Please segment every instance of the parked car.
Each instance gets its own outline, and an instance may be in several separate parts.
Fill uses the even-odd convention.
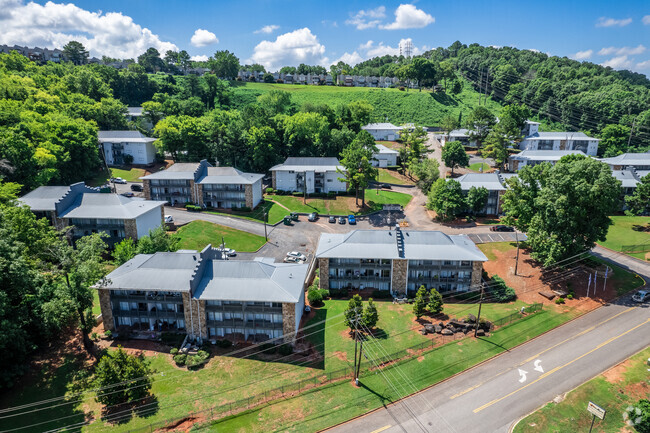
[[[224,252],[226,256],[231,257],[236,256],[236,252],[234,249],[228,248],[219,248],[218,250],[222,251]]]
[[[114,183],[121,184],[127,184],[127,181],[120,177],[116,177],[118,178],[111,178],[110,181]]]
[[[318,213],[314,212],[308,215],[308,221],[313,222],[317,221],[319,218],[319,217]]]
[[[143,186],[139,184],[132,184],[130,187],[131,191],[142,192],[143,190]]]
[[[341,224],[346,224],[346,217],[342,216],[341,215],[338,219],[338,223]]]
[[[634,294],[632,298],[635,302],[639,302],[640,303],[650,300],[650,291],[645,290],[641,290]]]
[[[286,256],[283,261],[286,263],[302,263],[302,262],[299,258],[291,256]]]
[[[334,216],[329,216],[328,222],[331,223],[336,223],[336,217]]]
[[[349,215],[348,218],[348,223],[351,225],[356,225],[356,217],[353,215]]]
[[[492,231],[501,232],[513,232],[515,231],[513,227],[504,225],[497,225],[495,226],[490,227],[491,232]]]
[[[386,183],[382,185],[382,188],[385,189],[392,189],[392,186],[389,184]]]
[[[306,261],[307,257],[303,254],[297,251],[293,251],[288,253],[287,252],[287,257],[294,257],[302,261]]]
[[[134,197],[134,193],[129,191],[127,192],[125,192],[121,194],[122,196],[129,197]]]
[[[164,218],[164,222],[167,223],[173,223],[174,221],[173,216],[171,215],[165,215]]]

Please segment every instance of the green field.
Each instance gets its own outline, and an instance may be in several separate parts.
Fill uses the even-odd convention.
[[[637,431],[625,426],[623,414],[627,407],[634,404],[641,398],[650,398],[647,387],[648,375],[646,359],[650,358],[650,349],[646,349],[630,358],[623,366],[615,367],[616,370],[621,370],[620,379],[613,383],[603,374],[582,385],[569,393],[563,401],[559,403],[552,402],[520,421],[514,429],[514,433],[552,433],[562,431],[589,431],[593,416],[586,410],[589,401],[593,401],[607,411],[605,419],[601,421],[597,419],[594,425],[594,432],[628,432]],[[641,385],[646,384],[644,393]]]
[[[193,221],[179,228],[175,235],[180,239],[179,248],[182,249],[202,250],[207,244],[211,244],[216,247],[220,245],[223,237],[226,247],[234,249],[241,252],[253,252],[257,250],[266,243],[264,237],[205,221]]]
[[[258,96],[271,90],[283,90],[291,93],[293,103],[298,107],[307,102],[314,104],[327,104],[333,106],[359,100],[365,100],[374,106],[373,118],[378,120],[401,124],[409,122],[425,125],[431,125],[438,124],[444,116],[449,115],[457,118],[461,111],[465,117],[478,103],[478,93],[466,82],[461,93],[457,95],[450,95],[417,90],[401,91],[397,89],[388,89],[353,87],[323,86],[232,82],[233,96],[233,102],[236,107],[241,107],[256,100]],[[496,114],[500,109],[500,105],[489,98],[486,106]]]
[[[355,206],[355,201],[354,197],[348,196],[339,196],[332,198],[307,198],[306,203],[303,203],[303,198],[289,195],[273,195],[267,196],[267,199],[275,201],[290,209],[293,212],[307,213],[316,212],[320,214],[349,215],[347,214],[363,215],[381,209],[383,204],[398,204],[405,206],[409,203],[412,197],[411,195],[392,191],[367,189],[365,192],[366,208],[362,209]]]
[[[91,186],[99,186],[103,185],[108,182],[110,177],[120,177],[124,179],[129,182],[142,182],[139,178],[145,175],[145,170],[140,168],[132,168],[127,170],[113,167],[110,167],[111,174],[109,175],[105,168],[99,171],[96,176],[92,179],[88,180],[87,184]]]
[[[257,208],[250,212],[233,211],[227,212],[209,211],[205,211],[205,213],[228,216],[234,216],[259,222],[264,222],[264,213],[268,213],[267,218],[267,224],[274,224],[282,220],[285,215],[289,212],[281,206],[268,200],[264,200]]]
[[[613,223],[609,228],[606,240],[603,242],[597,242],[601,245],[616,251],[621,251],[622,245],[641,245],[646,244],[647,250],[650,253],[650,231],[642,231],[632,230],[636,226],[648,226],[650,223],[650,217],[632,216],[611,216]],[[644,260],[645,252],[639,252],[637,253],[629,253],[629,255]]]
[[[482,172],[486,172],[492,168],[486,163],[482,162],[483,163],[476,163],[469,165],[469,169],[475,171],[475,172],[479,172],[481,168],[483,169]]]
[[[407,185],[412,184],[412,182],[408,182],[399,177],[395,176],[395,172],[393,170],[389,170],[380,168],[378,171],[378,176],[377,181],[383,183],[388,183],[400,185]]]

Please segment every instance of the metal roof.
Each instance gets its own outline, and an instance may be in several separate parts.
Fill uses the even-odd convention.
[[[520,153],[511,156],[512,159],[521,160],[546,161],[557,161],[563,157],[567,155],[576,154],[586,156],[583,151],[575,150],[525,150]]]
[[[448,135],[451,137],[467,137],[469,136],[470,130],[469,129],[461,128],[459,129],[457,129],[450,131]]]
[[[78,195],[72,204],[60,213],[59,217],[64,218],[86,218],[109,219],[134,219],[153,209],[164,206],[165,202],[161,201],[146,200],[134,197],[130,198],[115,194],[93,194],[85,193]]]
[[[304,283],[309,265],[301,264],[268,263],[268,261],[254,260],[247,261],[233,260],[211,260],[207,265],[193,297],[202,300],[248,301],[265,302],[275,302],[298,303],[304,289]]]
[[[561,140],[586,141],[599,141],[599,139],[594,138],[590,137],[585,134],[581,132],[539,132],[525,137],[524,140],[533,140],[531,141],[540,140],[554,139]]]
[[[438,231],[374,230],[354,230],[346,234],[321,233],[319,242],[315,257],[324,258],[359,258],[433,260],[454,260],[487,261],[487,258],[466,235],[448,235]],[[398,253],[397,238],[401,232],[403,239],[403,256]]]
[[[198,183],[203,184],[253,184],[263,178],[263,174],[246,173],[236,169],[233,167],[207,167],[207,175],[201,178]]]
[[[472,187],[484,187],[489,190],[503,191],[506,190],[498,173],[469,173],[464,175],[463,175],[456,179],[461,185],[461,190],[468,190]]]
[[[140,254],[119,267],[109,274],[104,282],[101,282],[97,285],[104,288],[115,289],[149,291],[175,291],[188,292],[190,288],[190,281],[201,257],[197,251],[178,251],[176,252],[158,252],[154,254]]]
[[[284,163],[275,166],[269,169],[271,171],[299,171],[297,172],[308,171],[322,172],[331,171],[337,171],[337,168],[344,169],[336,157],[288,157]]]
[[[107,142],[111,143],[114,142],[130,142],[134,143],[141,142],[143,143],[152,142],[156,140],[155,138],[151,138],[144,135],[138,131],[122,130],[124,131],[98,131],[98,138],[100,143]]]
[[[650,170],[636,170],[636,173],[639,179],[643,179],[645,176],[650,175]]]
[[[399,152],[389,148],[381,144],[377,144],[376,147],[378,150],[377,154],[396,154],[396,156]]]
[[[195,163],[175,163],[166,169],[140,178],[141,179],[157,179],[180,180],[194,180],[196,171],[200,168],[201,162],[197,162]],[[209,165],[207,162],[206,160],[206,164]]]
[[[60,201],[67,195],[71,193],[75,194],[80,193],[99,193],[99,189],[88,187],[82,181],[68,186],[43,186],[39,187],[25,195],[18,200],[29,207],[33,211],[56,211],[56,203]]]
[[[143,108],[141,107],[127,107],[127,114],[131,116],[142,116],[143,112]]]
[[[391,123],[385,123],[387,122],[383,123],[372,123],[364,126],[360,129],[366,130],[368,129],[379,130],[402,130],[403,128],[404,127],[397,126]]]
[[[619,155],[615,157],[601,159],[601,161],[609,165],[642,165],[640,166],[650,165],[650,152],[645,153],[626,153]]]
[[[625,188],[632,188],[636,187],[639,182],[639,180],[633,170],[612,170],[612,174],[617,180],[621,181],[621,186]]]

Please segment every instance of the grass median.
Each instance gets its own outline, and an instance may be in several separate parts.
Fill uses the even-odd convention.
[[[182,249],[202,250],[207,244],[211,244],[216,247],[220,245],[223,239],[227,247],[240,252],[253,252],[257,250],[266,243],[265,238],[258,235],[205,221],[201,221],[197,220],[179,228],[175,235],[179,238],[179,248]]]

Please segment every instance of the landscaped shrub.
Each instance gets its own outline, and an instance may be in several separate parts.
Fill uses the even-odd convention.
[[[244,212],[250,212],[251,210],[251,208],[246,206],[241,206],[239,209],[239,211]]]
[[[321,295],[323,299],[323,300],[329,297],[330,297],[330,291],[327,289],[319,289]]]
[[[109,339],[112,337],[112,332],[111,330],[107,330],[104,332],[104,336]]]
[[[204,363],[204,359],[203,359],[198,355],[194,355],[192,356],[188,356],[186,362],[186,364],[189,369],[197,367],[203,364]]]
[[[574,297],[575,296],[571,293],[569,293],[566,297],[567,299],[572,300]]]
[[[216,346],[219,347],[224,348],[228,348],[232,346],[232,342],[230,340],[226,340],[225,339],[221,340],[216,340]]]
[[[290,195],[297,196],[302,196],[305,194],[302,192],[295,191]]]
[[[185,364],[187,360],[187,355],[185,354],[178,354],[173,357],[174,363],[175,361],[176,365],[181,366],[185,365]]]
[[[310,306],[319,307],[323,305],[323,298],[321,293],[320,290],[316,289],[310,289],[308,292],[308,298]]]
[[[189,211],[200,211],[202,207],[191,204],[190,205],[189,203],[185,205],[185,208]]]
[[[293,353],[293,347],[289,344],[284,344],[280,346],[278,350],[279,354],[283,356],[287,356]]]
[[[393,297],[389,290],[381,290],[377,289],[372,291],[372,297],[375,299],[385,299]]]
[[[496,302],[508,302],[516,300],[516,295],[515,291],[511,287],[507,286],[504,280],[498,276],[494,276],[492,279],[488,290],[490,295],[494,300]]]
[[[200,350],[197,352],[197,356],[202,360],[205,360],[209,358],[210,353],[204,350]]]
[[[170,354],[173,355],[177,355],[179,351],[179,349],[177,348],[173,348],[170,350]]]
[[[268,194],[272,194],[274,193],[274,189],[271,187],[267,187],[265,191]]]
[[[556,297],[555,303],[559,305],[562,304],[566,303],[565,302],[564,298],[560,297],[558,297],[557,299]]]
[[[347,288],[344,288],[340,289],[329,289],[330,297],[333,298],[347,298],[348,296],[348,290]]]

